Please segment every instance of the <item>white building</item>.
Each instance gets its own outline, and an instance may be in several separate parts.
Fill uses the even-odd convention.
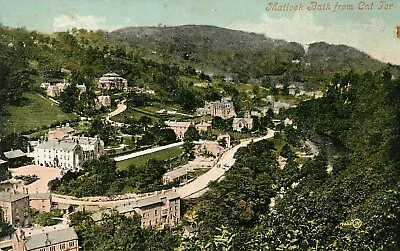
[[[105,74],[99,79],[98,84],[99,88],[106,89],[110,89],[127,90],[128,88],[128,83],[126,79],[119,76],[118,74],[114,73],[109,73]]]
[[[69,138],[59,139],[50,139],[41,143],[35,147],[33,155],[35,165],[56,167],[64,169],[79,169],[85,161],[99,158],[103,154],[104,148],[104,143],[97,137],[78,137],[74,136]]]
[[[83,161],[83,149],[78,143],[74,142],[66,142],[63,140],[54,139],[50,139],[41,143],[35,148],[34,153],[34,164],[42,166],[49,166],[58,167],[64,169],[77,169],[82,165]]]

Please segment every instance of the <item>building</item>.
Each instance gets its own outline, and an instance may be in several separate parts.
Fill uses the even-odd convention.
[[[24,165],[30,162],[30,160],[27,155],[26,153],[19,149],[15,150],[9,151],[3,153],[8,163],[8,167],[12,168],[15,167],[19,167]]]
[[[34,158],[34,164],[41,166],[47,166],[58,167],[64,169],[78,169],[82,165],[84,160],[83,151],[82,147],[76,142],[67,142],[63,140],[55,139],[50,139],[40,143],[35,149],[33,154]]]
[[[68,138],[58,139],[50,139],[41,143],[37,146],[35,148],[33,155],[35,165],[48,166],[58,167],[64,169],[79,169],[85,161],[98,158],[104,153],[104,143],[99,137],[85,137],[73,136]]]
[[[128,217],[135,216],[139,216],[141,219],[141,227],[153,227],[163,225],[172,226],[176,226],[180,221],[180,198],[178,194],[174,191],[161,191],[154,196],[149,197],[132,202],[130,204],[115,208],[119,213],[124,215]],[[101,221],[102,211],[95,213],[92,217],[96,222]]]
[[[79,251],[78,238],[76,233],[73,228],[69,227],[59,228],[51,226],[53,227],[47,227],[36,229],[19,229],[14,233],[12,238],[13,246],[13,251],[60,251],[58,250]]]
[[[4,168],[2,167],[6,168],[6,165],[7,161],[0,159],[0,168]]]
[[[128,88],[128,84],[127,80],[119,76],[118,74],[114,73],[109,73],[105,74],[99,79],[98,84],[99,88],[106,89],[110,89],[127,90]]]
[[[211,124],[207,122],[203,122],[196,124],[195,127],[199,132],[206,131],[211,127]]]
[[[95,101],[95,104],[97,109],[101,109],[103,107],[107,107],[105,108],[111,107],[112,103],[111,98],[110,96],[98,96]]]
[[[14,227],[22,227],[28,225],[29,211],[29,196],[26,194],[21,194],[5,192],[0,192],[0,207],[3,211],[4,221],[9,223]]]
[[[76,86],[80,93],[85,93],[87,90],[86,86],[84,85],[86,84],[81,84],[83,85],[76,85]]]
[[[253,127],[253,118],[249,117],[251,116],[246,116],[243,118],[234,118],[233,120],[232,127],[234,131],[241,131],[246,128],[247,130],[251,130]]]
[[[49,130],[48,135],[48,139],[60,139],[60,140],[65,138],[68,137],[72,136],[72,135],[75,131],[76,130],[71,127],[70,126],[68,122],[64,127],[64,125],[61,127],[56,127],[55,129],[51,130]]]
[[[165,121],[165,124],[168,128],[173,130],[176,135],[178,139],[182,140],[184,138],[185,134],[188,129],[192,124],[191,122],[185,122],[169,121]]]
[[[64,142],[74,143],[75,142],[79,144],[82,148],[83,152],[83,161],[85,161],[93,159],[97,159],[104,154],[104,142],[98,137],[86,137],[74,136],[69,138],[64,139]]]
[[[29,204],[30,208],[32,208],[40,212],[50,212],[51,206],[51,202],[52,202],[50,193],[32,193],[34,194],[29,194]]]
[[[226,119],[233,117],[237,116],[236,115],[233,103],[230,98],[224,98],[220,100],[222,101],[206,102],[204,108],[198,108],[197,111],[198,114],[203,116],[206,115],[217,116]]]
[[[41,88],[45,89],[47,96],[53,97],[54,98],[59,97],[62,92],[71,84],[64,79],[55,79],[48,82],[44,83],[41,84]]]
[[[300,95],[304,95],[305,93],[305,91],[304,84],[300,82],[290,82],[288,86],[288,90],[290,95],[296,95],[296,94]]]

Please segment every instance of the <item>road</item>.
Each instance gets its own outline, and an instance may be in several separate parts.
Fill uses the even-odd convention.
[[[177,189],[177,191],[181,198],[192,198],[201,196],[207,189],[208,185],[211,181],[215,181],[220,179],[225,173],[227,171],[232,167],[235,162],[234,156],[238,149],[242,147],[246,147],[250,142],[257,142],[274,136],[274,131],[270,130],[267,135],[254,139],[249,139],[242,142],[238,145],[232,148],[225,152],[215,166],[206,173],[200,176],[193,181]]]
[[[110,118],[115,116],[123,112],[127,109],[127,107],[125,103],[126,100],[123,100],[122,102],[117,105],[117,109],[113,111],[106,116],[106,120],[109,121],[110,121]]]
[[[116,157],[113,159],[117,162],[118,162],[133,158],[148,154],[171,148],[174,147],[183,145],[183,142],[176,142],[178,143],[174,143],[167,145],[153,148],[144,150],[142,151],[132,153],[121,156]]]
[[[234,156],[238,149],[247,145],[252,142],[257,142],[274,136],[274,131],[270,130],[267,135],[254,139],[243,140],[240,144],[226,151],[221,157],[214,167],[212,168],[206,173],[200,176],[192,182],[185,185],[179,188],[175,188],[171,189],[178,193],[182,199],[185,198],[192,198],[201,196],[207,189],[209,183],[223,178],[224,174],[232,167],[235,162]],[[143,198],[154,196],[163,191],[157,191],[150,193],[133,195],[135,194],[127,195],[129,194],[118,196],[121,198],[117,199],[104,197],[90,198],[77,198],[70,196],[52,194],[52,201],[59,204],[66,204],[84,206],[88,208],[97,209],[102,207],[111,208],[118,206],[127,205]],[[179,142],[173,144],[143,151],[133,154],[149,154],[143,152],[147,151],[154,152],[158,150],[167,149],[167,148],[183,144],[183,142]],[[121,156],[127,159],[133,157],[126,155],[128,156]]]

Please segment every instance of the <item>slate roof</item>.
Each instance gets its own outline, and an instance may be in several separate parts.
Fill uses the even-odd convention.
[[[7,192],[0,192],[0,201],[7,202],[13,202],[29,196],[28,194],[15,194]]]
[[[21,157],[26,156],[26,153],[22,152],[22,150],[18,149],[19,150],[7,151],[9,152],[4,152],[4,156],[8,159],[12,159]]]
[[[71,151],[78,145],[76,142],[70,141],[72,142],[68,142],[61,140],[61,141],[54,139],[50,139],[50,140],[43,142],[36,147],[39,149],[54,149],[67,151]]]
[[[65,228],[67,229],[62,229],[53,231],[36,234],[29,236],[27,236],[27,240],[26,244],[27,250],[32,250],[37,249],[48,246],[49,242],[51,246],[52,245],[79,239],[76,233],[73,228]]]

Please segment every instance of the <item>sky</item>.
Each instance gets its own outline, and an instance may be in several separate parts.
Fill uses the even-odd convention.
[[[56,31],[65,31],[74,27],[95,30],[100,29],[109,31],[130,26],[153,26],[164,25],[171,26],[189,24],[210,25],[265,34],[268,37],[302,43],[305,46],[310,43],[322,41],[335,44],[346,44],[366,52],[375,58],[385,62],[400,64],[400,39],[396,37],[396,29],[400,24],[400,0],[277,0],[273,1],[267,0],[0,0],[0,24],[11,27],[24,27],[28,29],[49,33]],[[301,10],[267,10],[271,3],[276,5],[277,9],[285,4],[293,8],[297,5]],[[313,1],[317,3],[318,10],[308,9]]]

